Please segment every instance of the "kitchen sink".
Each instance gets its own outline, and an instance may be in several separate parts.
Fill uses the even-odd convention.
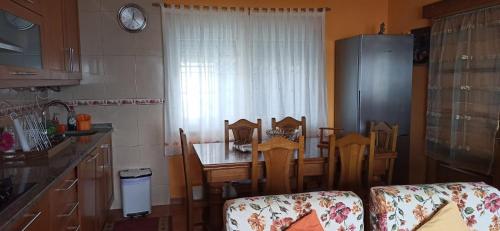
[[[97,130],[89,130],[85,131],[67,131],[66,130],[65,135],[69,137],[74,136],[87,136],[92,135],[97,133]]]

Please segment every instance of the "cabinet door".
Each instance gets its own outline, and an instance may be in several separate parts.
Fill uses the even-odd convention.
[[[104,156],[102,152],[103,151],[99,151],[97,155],[96,162],[96,190],[95,194],[96,194],[95,206],[96,214],[96,224],[97,230],[101,230],[102,229],[104,225],[107,212],[105,205],[105,187],[104,166]]]
[[[39,14],[42,14],[42,5],[46,3],[45,2],[42,3],[42,0],[12,0],[14,2]]]
[[[80,163],[78,167],[79,183],[78,191],[80,204],[81,228],[86,231],[91,231],[96,230],[95,220],[96,214],[95,206],[96,196],[96,163],[97,153],[95,150],[91,155]]]
[[[79,30],[79,26],[78,5],[77,0],[62,0],[63,16],[63,41],[65,53],[66,54],[65,61],[65,66],[66,71],[71,72],[80,72],[80,51]]]
[[[112,161],[112,157],[111,140],[109,139],[105,144],[101,145],[102,150],[103,148],[104,162],[104,167],[105,189],[105,198],[106,202],[105,205],[106,209],[109,209],[113,200],[113,174]]]
[[[62,11],[63,13],[62,4],[63,0],[45,0],[44,9],[44,27],[42,33],[44,37],[42,49],[43,49],[43,64],[45,69],[60,71],[65,71],[65,53],[63,41],[63,22]]]
[[[49,230],[50,224],[49,205],[48,194],[44,194],[41,199],[37,202],[21,216],[21,218],[12,225],[8,230],[17,230],[30,231]]]

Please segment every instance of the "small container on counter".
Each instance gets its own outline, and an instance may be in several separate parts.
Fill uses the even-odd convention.
[[[77,130],[80,131],[86,131],[91,130],[91,116],[87,114],[79,114],[76,116],[77,124]]]

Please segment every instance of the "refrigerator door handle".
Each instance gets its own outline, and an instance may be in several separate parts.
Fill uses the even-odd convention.
[[[362,91],[358,90],[357,95],[357,116],[358,126],[358,130],[357,128],[358,132],[359,132],[361,128],[360,129],[359,125],[360,127],[359,122],[361,120],[360,116],[361,112],[360,113],[361,107],[360,103],[361,99],[361,92]]]

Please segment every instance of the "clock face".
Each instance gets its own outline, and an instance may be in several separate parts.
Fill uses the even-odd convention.
[[[137,32],[141,31],[145,28],[147,23],[147,19],[144,10],[139,6],[135,4],[129,4],[124,6],[119,10],[118,15],[118,20],[120,24],[121,27],[127,31],[132,32]]]

